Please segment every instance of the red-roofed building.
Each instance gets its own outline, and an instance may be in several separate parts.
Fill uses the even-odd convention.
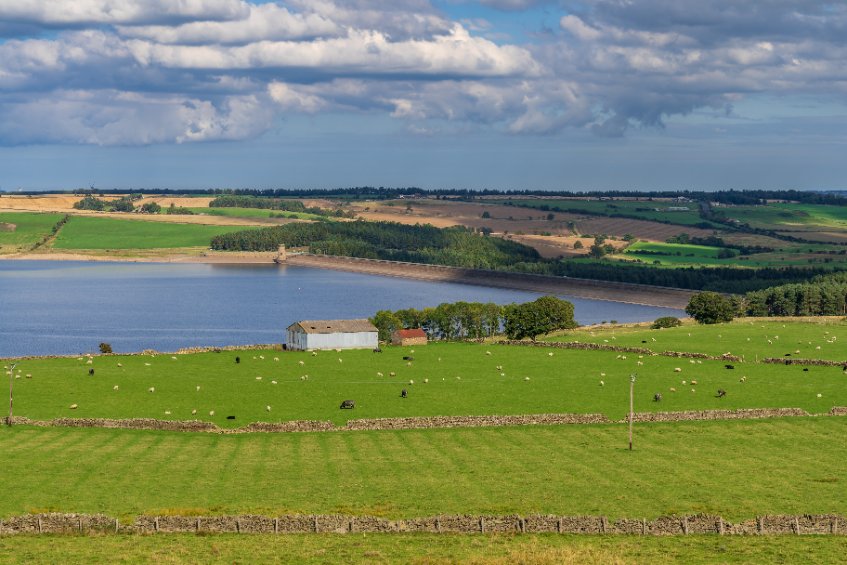
[[[426,345],[428,340],[425,331],[419,328],[414,329],[409,329],[395,330],[391,336],[391,341],[392,345],[410,346],[413,345]]]

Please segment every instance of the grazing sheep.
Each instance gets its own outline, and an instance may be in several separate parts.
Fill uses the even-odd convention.
[[[210,410],[212,411],[209,411],[209,416],[213,416],[215,415],[215,411],[214,410]]]
[[[659,393],[655,393],[653,399],[654,402],[661,402],[662,400],[662,395]]]
[[[555,354],[552,352],[548,352],[548,356],[552,357]]]
[[[155,392],[155,387],[150,387],[148,390],[148,392],[153,393]]]
[[[393,377],[396,376],[396,373],[392,371],[392,372],[389,373],[389,376]]]
[[[260,355],[259,358],[260,360],[264,360],[264,356],[262,355]]]
[[[692,393],[695,393],[696,391],[693,387],[691,390]]]
[[[72,404],[68,407],[73,410],[74,410],[78,408],[78,405],[76,404]]]
[[[198,385],[196,387],[196,391],[200,391],[201,387],[202,386]]]
[[[676,388],[674,387],[670,387],[669,391],[674,393],[676,392]]]
[[[741,384],[742,383],[746,382],[747,378],[746,376],[742,376],[740,380]]]
[[[341,363],[344,361],[340,358],[338,358],[338,362]]]
[[[607,375],[603,372],[601,372],[600,375],[601,377],[605,377]]]
[[[690,383],[690,384],[695,386],[699,383],[695,380],[691,380]]]
[[[355,405],[354,401],[352,400],[343,400],[340,406],[340,409],[353,409]]]
[[[256,379],[257,380],[262,380],[262,377],[261,376],[257,376]]]
[[[412,363],[411,362],[407,362],[406,365],[406,366],[411,367],[412,365]]]
[[[118,368],[119,367],[123,367],[122,363],[117,363]]]
[[[605,386],[605,382],[602,380],[600,380],[599,383],[601,387]]]
[[[151,364],[146,362],[143,364],[148,367],[152,365]]]
[[[86,363],[88,364],[92,364],[93,362],[93,360],[89,358]]]
[[[817,398],[822,398],[822,394],[820,393],[818,393],[817,396]]]
[[[407,391],[406,389],[402,389],[401,392],[401,398],[407,398]]]
[[[196,409],[192,409],[191,413],[192,415],[196,415],[197,411]]]
[[[727,394],[725,390],[719,388],[717,391],[716,397],[718,398],[722,398],[726,396],[726,394]]]
[[[491,355],[493,354],[489,351],[486,351],[485,354],[487,355]]]
[[[271,406],[269,405],[266,406],[266,411],[269,412],[271,411]]]
[[[530,377],[526,376],[524,380],[526,381],[530,381]]]
[[[116,391],[119,390],[119,385],[114,385],[112,389]]]
[[[299,362],[298,360],[298,364],[301,366],[304,366],[305,365],[304,361],[300,360]]]
[[[274,385],[278,384],[276,380],[272,380],[271,383]]]
[[[683,370],[679,367],[675,367],[677,368],[674,368],[674,372],[680,372]]]
[[[279,362],[279,358],[278,357],[274,357],[273,359],[275,362]]]
[[[175,356],[171,356],[172,361],[173,360],[177,360],[178,358]]]
[[[317,351],[312,351],[311,354],[314,358],[315,357],[318,355]]]
[[[409,384],[412,385],[414,384],[414,380],[411,380],[410,379]]]
[[[382,372],[378,372],[376,373],[378,377],[382,377],[383,375],[383,373]]]
[[[682,386],[683,385],[687,385],[687,381],[686,380],[682,380],[684,381],[681,381]]]
[[[166,415],[171,415],[171,411],[169,410],[167,410],[163,413]]]
[[[426,377],[423,381],[424,383],[428,383],[429,381],[428,377],[427,379]]]
[[[95,374],[95,370],[92,368],[91,367],[88,371],[88,374],[92,376]]]

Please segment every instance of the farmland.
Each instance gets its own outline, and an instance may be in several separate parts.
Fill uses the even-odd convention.
[[[289,218],[313,220],[323,218],[315,214],[296,212],[281,211],[272,209],[246,208],[236,207],[217,207],[213,208],[207,207],[193,207],[188,209],[197,214],[216,216],[222,216],[244,218]]]
[[[639,391],[635,405],[637,411],[796,407],[815,413],[826,412],[834,405],[847,405],[847,387],[840,367],[812,367],[806,372],[798,366],[774,366],[748,362],[729,372],[719,360],[694,362],[661,356],[622,355],[604,351],[553,350],[525,347],[461,344],[434,344],[414,350],[393,347],[378,355],[367,351],[324,352],[314,357],[307,353],[266,350],[178,355],[97,357],[91,364],[75,358],[22,361],[18,368],[23,378],[16,379],[16,414],[37,419],[64,417],[199,419],[211,421],[222,427],[238,427],[256,421],[328,420],[343,426],[349,418],[561,413],[601,413],[614,420],[625,417],[629,375],[639,373]],[[825,342],[823,329],[802,334],[824,347],[798,345],[788,329],[782,329],[779,345],[769,349],[775,357],[802,347],[806,356],[839,357],[843,346]],[[707,347],[705,339],[682,339],[685,334],[663,329],[657,336],[669,336],[667,343],[651,342],[660,351],[679,345],[683,350]],[[744,354],[739,331],[731,338],[714,340],[714,348]],[[749,343],[764,356],[767,331],[756,327],[757,341]],[[355,413],[337,410],[340,400],[350,398],[357,400]],[[730,392],[726,398],[714,398],[718,387]],[[661,405],[652,400],[655,392],[666,394]],[[399,399],[403,388],[409,390],[409,398]],[[685,386],[682,381],[697,380],[696,386]],[[402,357],[414,356],[411,366]],[[641,342],[637,334],[628,341]],[[843,324],[838,330],[847,339]]]
[[[62,219],[63,215],[54,213],[24,213],[6,212],[0,214],[0,224],[10,224],[14,226],[13,230],[6,230],[0,229],[0,254],[14,253],[27,250],[44,238],[50,235],[53,227]]]
[[[213,236],[249,228],[228,226],[217,226],[193,224],[182,224],[123,219],[74,216],[59,233],[52,247],[58,250],[79,250],[180,248],[187,247],[207,247]]]
[[[515,206],[578,214],[586,213],[604,216],[623,216],[632,218],[684,226],[710,227],[710,223],[703,220],[699,215],[699,209],[696,202],[679,202],[668,200],[632,200],[618,199],[612,200],[574,199],[545,199],[507,200]]]

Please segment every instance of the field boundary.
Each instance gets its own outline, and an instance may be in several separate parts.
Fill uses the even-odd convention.
[[[304,254],[289,254],[281,264],[286,265],[320,268],[430,281],[447,282],[566,295],[583,298],[679,309],[684,309],[696,291],[676,288],[598,280],[468,268],[341,256]]]
[[[729,354],[711,355],[705,353],[669,351],[657,352],[647,348],[626,346],[619,346],[577,341],[565,342],[513,340],[503,340],[496,343],[511,346],[523,346],[549,348],[582,350],[607,351],[679,358],[690,358],[695,359],[740,362],[745,361],[742,357]]]
[[[361,431],[467,428],[546,425],[625,424],[629,419],[612,420],[601,414],[531,414],[520,415],[441,416],[361,419],[348,420],[346,425],[337,426],[329,420],[297,420],[282,422],[254,422],[238,428],[222,428],[212,422],[196,420],[163,420],[148,418],[122,419],[90,418],[57,418],[49,420],[37,420],[22,416],[13,416],[11,424],[41,427],[62,427],[200,432],[224,434]],[[747,420],[794,417],[847,416],[847,407],[833,407],[826,413],[812,414],[800,408],[762,408],[665,412],[639,412],[632,415],[635,422],[672,422],[726,420]]]
[[[0,536],[44,534],[146,534],[169,533],[220,534],[226,533],[249,534],[309,534],[391,533],[518,534],[548,533],[602,535],[799,535],[804,534],[827,535],[846,535],[846,518],[836,514],[812,515],[765,515],[735,523],[713,515],[663,516],[652,520],[633,518],[608,519],[604,516],[514,515],[443,515],[418,518],[392,519],[370,516],[338,515],[284,515],[276,517],[257,515],[189,516],[137,516],[131,524],[122,524],[119,519],[104,515],[48,513],[16,516],[0,520]]]

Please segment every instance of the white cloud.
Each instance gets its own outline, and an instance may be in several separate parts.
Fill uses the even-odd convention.
[[[241,0],[0,0],[0,21],[32,23],[50,26],[98,24],[141,24],[163,22],[176,22],[201,18],[205,20],[227,20],[247,17],[249,10],[247,3]]]

